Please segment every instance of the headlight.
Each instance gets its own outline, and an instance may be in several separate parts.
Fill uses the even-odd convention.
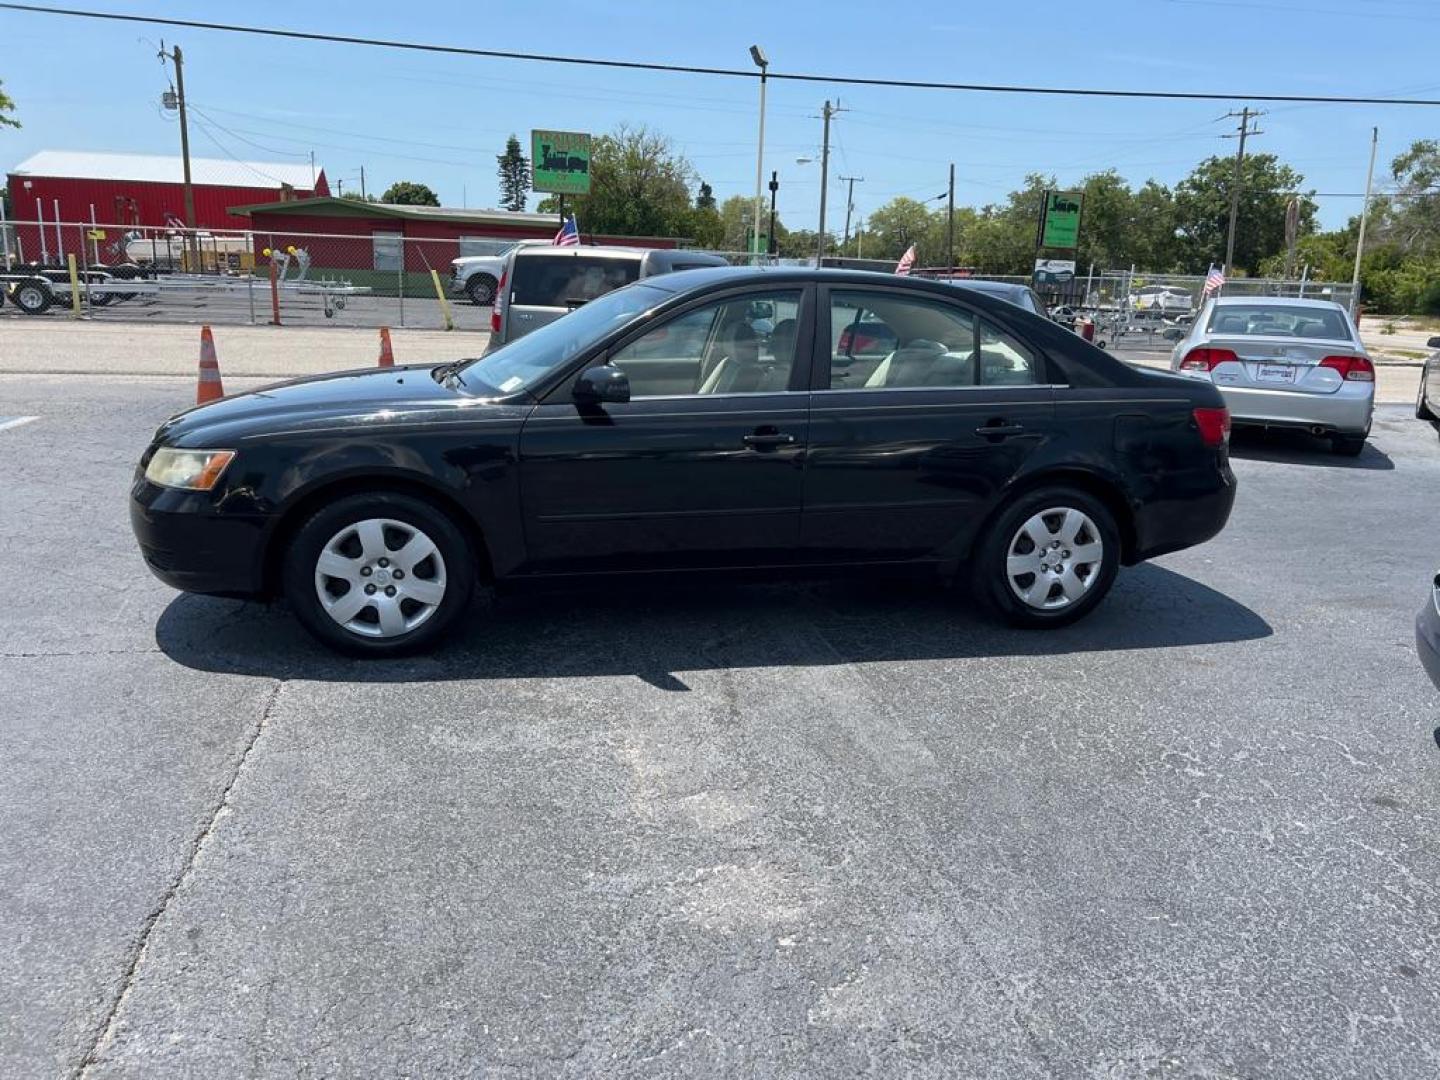
[[[236,454],[232,450],[189,450],[163,447],[155,452],[146,469],[145,478],[152,483],[166,487],[204,491],[211,490]]]

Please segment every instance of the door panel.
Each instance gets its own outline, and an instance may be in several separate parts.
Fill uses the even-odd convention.
[[[967,538],[993,503],[994,496],[1049,436],[1054,414],[1051,388],[1031,386],[944,390],[820,392],[813,395],[802,529],[803,544],[812,558],[828,561],[899,560],[946,556],[958,539]]]
[[[1052,434],[1054,408],[1041,357],[1024,343],[960,302],[882,288],[828,290],[818,327],[831,341],[817,347],[801,543],[810,558],[820,561],[883,561],[943,558],[968,541],[1000,490]]]
[[[804,289],[749,289],[698,302],[610,351],[608,363],[627,374],[633,399],[622,404],[577,407],[567,389],[555,391],[527,420],[520,441],[522,500],[530,571],[539,573],[671,569],[784,564],[798,553],[804,458],[809,437],[808,393],[799,387],[809,372],[814,304]]]
[[[793,560],[798,541],[803,459],[809,435],[804,393],[658,398],[580,409],[572,403],[541,405],[522,430],[520,472],[529,568],[533,572],[636,570],[771,564]]]

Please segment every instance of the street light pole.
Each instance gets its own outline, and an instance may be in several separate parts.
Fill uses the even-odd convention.
[[[750,50],[751,58],[760,69],[759,128],[757,150],[756,175],[754,205],[754,238],[752,246],[753,256],[758,263],[760,255],[759,230],[763,209],[762,185],[763,179],[763,163],[768,59],[760,45],[751,45]]]
[[[778,248],[776,236],[776,198],[779,186],[777,171],[772,171],[772,176],[769,183],[770,199],[770,211],[768,237],[768,254],[772,257],[777,256]]]

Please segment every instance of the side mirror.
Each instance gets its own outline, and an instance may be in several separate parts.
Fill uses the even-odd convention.
[[[631,401],[630,387],[627,374],[620,369],[609,365],[602,365],[590,368],[581,373],[573,389],[573,398],[579,404],[624,403]]]
[[[1427,340],[1427,347],[1433,349],[1440,349],[1440,336],[1433,336]]]

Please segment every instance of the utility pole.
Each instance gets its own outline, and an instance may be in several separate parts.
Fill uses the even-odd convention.
[[[955,267],[954,248],[954,205],[955,167],[953,161],[949,167],[949,177],[947,211],[947,276],[952,275]]]
[[[162,40],[160,55],[162,63],[168,58],[174,66],[181,139],[183,178],[183,197],[185,221],[188,232],[186,249],[198,256],[195,234],[196,225],[189,144],[187,111],[183,77],[183,56],[179,45],[174,46],[171,53],[167,55]]]
[[[362,201],[368,201],[366,189],[365,168],[362,164],[360,168],[360,186],[362,198]]]
[[[837,179],[848,182],[847,203],[845,223],[840,254],[844,254],[850,235],[850,226],[853,209],[853,195],[855,182],[864,182],[864,177],[849,177],[837,175]]]
[[[1230,195],[1230,209],[1225,266],[1224,270],[1227,280],[1233,273],[1233,263],[1242,179],[1242,172],[1247,136],[1263,134],[1260,130],[1250,130],[1250,122],[1264,113],[1252,112],[1247,106],[1239,113],[1230,112],[1226,114],[1227,118],[1240,117],[1239,131],[1234,135],[1226,135],[1225,138],[1238,138],[1238,145]]]
[[[828,180],[828,165],[830,142],[830,125],[832,117],[843,110],[837,101],[833,107],[828,99],[824,103],[822,114],[823,118],[822,169],[819,216],[817,243],[817,268],[822,265],[824,255],[825,237],[825,226]]]
[[[1370,209],[1374,170],[1378,145],[1378,126],[1372,129],[1372,144],[1367,177],[1366,190],[1357,240],[1357,250],[1352,285],[1350,305],[1350,313],[1353,319],[1358,309],[1360,288],[1361,266]]]

